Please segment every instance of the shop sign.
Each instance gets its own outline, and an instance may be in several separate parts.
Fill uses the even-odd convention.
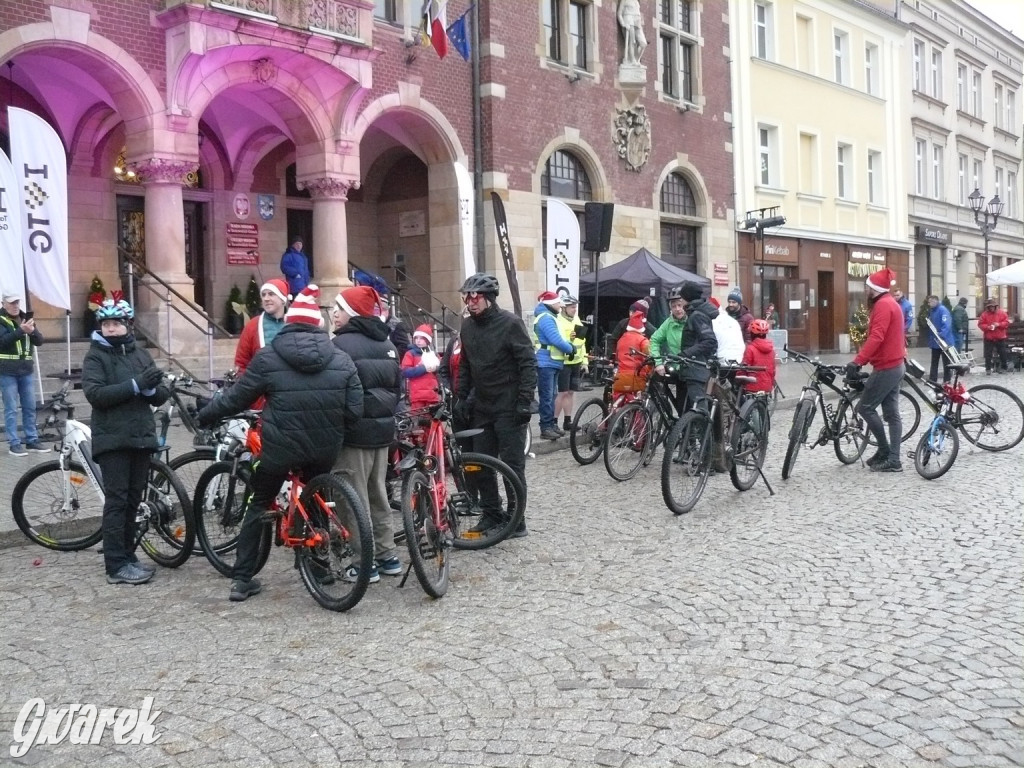
[[[863,250],[851,249],[850,254],[850,260],[864,261],[885,262],[885,254],[883,251],[875,250]]]
[[[259,244],[259,232],[258,225],[254,223],[227,222],[225,226],[226,234],[226,243],[227,265],[241,265],[256,266],[260,263]]]
[[[830,252],[820,252],[818,257],[825,259],[831,259],[832,255]]]
[[[950,245],[951,241],[952,231],[947,229],[930,225],[915,225],[915,239],[919,242],[929,243],[939,245],[946,246]]]
[[[763,252],[765,256],[789,256],[790,254],[789,246],[771,243],[767,243],[763,245]]]

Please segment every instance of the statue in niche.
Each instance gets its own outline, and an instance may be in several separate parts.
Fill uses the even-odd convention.
[[[651,148],[651,123],[644,106],[637,106],[627,109],[616,109],[617,115],[613,123],[613,142],[616,147],[618,155],[625,160],[627,170],[639,172],[649,159]]]
[[[622,64],[627,65],[638,65],[648,43],[643,28],[643,17],[640,6],[639,0],[619,0],[617,17],[625,42]]]

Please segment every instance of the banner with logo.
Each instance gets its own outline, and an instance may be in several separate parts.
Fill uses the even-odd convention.
[[[0,294],[5,295],[16,295],[22,297],[24,303],[24,263],[22,253],[22,245],[20,195],[18,193],[18,184],[13,167],[5,154],[0,150]]]
[[[462,281],[477,272],[474,255],[474,189],[472,180],[468,170],[461,162],[454,162],[454,168],[457,184],[459,211],[459,219],[463,270]]]
[[[66,309],[71,309],[69,278],[67,169],[65,149],[58,135],[45,120],[25,110],[8,107],[12,161],[18,186],[22,218],[22,237],[27,289],[34,295],[48,304]]]
[[[493,211],[499,246],[509,285],[514,314],[522,318],[523,313],[517,275],[517,271],[510,242],[506,215],[502,199],[497,192],[492,191],[491,196]]]
[[[564,202],[548,197],[545,253],[547,262],[546,269],[546,289],[578,298],[579,288],[581,234],[577,216]]]

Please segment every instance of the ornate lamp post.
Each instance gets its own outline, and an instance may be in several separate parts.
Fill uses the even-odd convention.
[[[977,187],[968,197],[974,216],[974,220],[981,230],[984,238],[984,252],[986,259],[986,268],[988,268],[989,240],[991,232],[995,230],[999,218],[1002,213],[1004,205],[998,195],[993,196],[983,209],[984,197]]]

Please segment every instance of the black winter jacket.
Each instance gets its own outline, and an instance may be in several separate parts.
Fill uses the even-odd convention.
[[[389,446],[396,437],[395,413],[401,394],[400,360],[395,346],[388,340],[389,328],[379,318],[355,316],[338,330],[333,340],[335,346],[353,358],[363,390],[363,415],[352,427],[346,439],[346,445],[361,448],[379,448]]]
[[[202,409],[198,415],[199,424],[206,425],[247,408],[261,395],[267,397],[263,413],[261,465],[280,471],[333,461],[347,438],[347,431],[362,413],[362,391],[353,361],[333,346],[327,332],[305,324],[287,322],[272,342],[257,353],[238,382]]]
[[[471,315],[463,321],[460,331],[462,346],[457,383],[456,399],[468,402],[472,391],[473,426],[491,422],[496,416],[513,414],[518,406],[528,407],[533,399],[537,383],[537,366],[533,344],[521,319],[514,314],[500,309],[495,303],[478,315]]]
[[[683,331],[680,353],[684,356],[706,361],[716,356],[718,346],[712,323],[719,313],[718,309],[704,298],[689,302],[687,309],[687,321]],[[710,372],[705,366],[686,366],[680,371],[679,378],[683,380],[705,382],[710,378]]]
[[[10,359],[0,359],[0,374],[14,376],[20,376],[32,373],[34,369],[33,358],[33,348],[43,345],[43,337],[38,328],[27,336],[22,330],[20,325],[26,318],[25,312],[19,312],[18,317],[13,317],[0,307],[0,354],[15,356]]]
[[[97,331],[92,334],[92,343],[82,363],[82,386],[85,397],[92,407],[91,427],[93,457],[115,450],[157,450],[158,444],[154,415],[150,407],[162,405],[169,398],[169,389],[161,383],[150,396],[141,394],[133,380],[155,364],[148,352],[131,340],[124,344],[112,345]]]

